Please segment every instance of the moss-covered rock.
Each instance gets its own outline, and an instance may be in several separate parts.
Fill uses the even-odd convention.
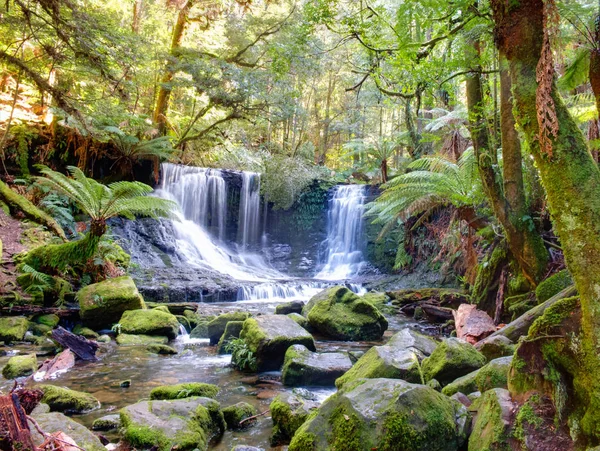
[[[270,405],[270,412],[273,423],[273,431],[271,437],[271,445],[272,447],[288,444],[295,433],[306,420],[310,414],[318,409],[319,405],[317,402],[307,400],[301,397],[288,393],[282,393],[273,400]]]
[[[170,339],[177,338],[179,331],[179,323],[177,319],[174,315],[158,310],[129,310],[124,312],[119,322],[123,333],[132,334],[138,334],[156,336],[165,336]]]
[[[125,311],[132,310],[144,309],[145,305],[142,297],[138,291],[136,286],[132,278],[128,276],[122,276],[86,286],[77,293],[80,309],[80,316],[85,325],[93,329],[111,328],[112,324],[117,323]]]
[[[387,292],[386,294],[391,298],[393,304],[399,306],[403,306],[407,304],[411,304],[426,300],[434,300],[443,305],[459,307],[457,306],[463,303],[470,303],[470,296],[463,291],[455,289],[445,288],[419,288],[415,289],[405,289]]]
[[[323,291],[311,299],[305,308],[307,312],[307,318],[312,328],[324,335],[333,339],[349,341],[362,340],[380,340],[388,326],[387,320],[375,306],[369,302],[362,299],[345,287],[337,286]]]
[[[73,439],[79,448],[89,451],[106,451],[99,438],[84,426],[63,414],[58,412],[44,413],[39,413],[33,412],[32,416],[39,426],[41,430],[48,434],[53,434],[57,432],[63,432]],[[32,426],[31,430],[34,443],[39,447],[46,439]]]
[[[226,326],[228,322],[233,321],[244,321],[250,317],[250,313],[238,311],[236,312],[230,312],[222,314],[210,321],[207,326],[208,330],[208,336],[211,345],[216,345],[225,331]]]
[[[526,293],[505,298],[504,303],[504,307],[505,311],[510,315],[511,321],[513,321],[537,305],[538,303],[534,293]]]
[[[469,373],[484,366],[486,362],[485,357],[474,348],[471,344],[456,338],[450,338],[443,341],[430,356],[423,361],[422,368],[424,380],[437,379],[444,386],[461,376]]]
[[[162,355],[173,355],[178,354],[178,351],[174,348],[170,346],[162,344],[151,344],[146,347],[147,350],[152,353]]]
[[[199,321],[196,325],[190,332],[190,336],[191,338],[200,339],[205,339],[209,338],[208,333],[208,325],[209,321]]]
[[[240,337],[245,343],[256,359],[256,366],[258,371],[279,370],[283,362],[286,351],[292,345],[299,344],[303,345],[312,351],[316,350],[313,338],[309,333],[286,315],[263,315],[255,318],[249,318],[244,322],[242,331]]]
[[[331,450],[360,451],[375,449],[383,451],[401,450],[428,451],[456,451],[465,440],[463,429],[456,426],[458,417],[462,417],[466,409],[458,403],[426,386],[413,384],[401,380],[387,379],[368,379],[357,381],[327,399],[319,409],[298,429],[289,447],[289,451],[320,451]]]
[[[291,386],[334,386],[336,379],[352,368],[352,362],[346,353],[339,352],[325,353],[320,353],[312,352],[302,345],[294,345],[287,349],[282,370],[282,381],[284,385]]]
[[[52,327],[42,324],[38,324],[30,321],[29,325],[29,329],[28,329],[33,335],[37,337],[41,337],[45,336],[53,330]]]
[[[397,350],[406,350],[413,351],[424,358],[429,356],[434,352],[438,345],[437,341],[431,337],[424,335],[409,328],[404,328],[390,338],[386,345],[392,347]]]
[[[234,430],[246,428],[252,425],[254,420],[247,421],[240,425],[241,420],[257,415],[258,413],[255,407],[245,402],[239,402],[239,403],[223,408],[223,415],[228,429]]]
[[[166,344],[170,340],[165,336],[156,336],[128,334],[123,334],[117,335],[116,340],[117,344],[121,346],[147,346],[155,344]]]
[[[295,322],[310,333],[311,329],[310,325],[308,321],[305,317],[300,314],[296,313],[291,313],[287,315],[287,316],[295,321]]]
[[[391,346],[374,346],[367,351],[345,374],[335,381],[336,387],[341,388],[346,384],[354,382],[362,378],[381,378],[400,379],[414,383],[423,383],[418,354],[413,351],[405,349],[398,349]]]
[[[68,413],[81,413],[94,410],[100,407],[100,403],[95,397],[88,393],[78,391],[52,385],[44,385],[39,388],[44,392],[42,402],[49,405],[51,410]]]
[[[5,317],[0,319],[0,341],[3,341],[7,343],[22,341],[28,329],[29,325],[29,321],[24,317]]]
[[[290,301],[284,303],[278,304],[275,309],[275,314],[281,314],[286,315],[292,313],[296,313],[301,314],[304,306],[304,301]]]
[[[243,321],[229,321],[226,325],[224,332],[219,341],[217,347],[217,354],[225,354],[227,353],[225,349],[230,339],[239,338],[241,332],[243,327]]]
[[[107,415],[100,418],[95,419],[92,425],[92,430],[103,431],[113,430],[119,428],[121,424],[120,420],[120,416],[117,414],[113,414],[111,415]]]
[[[494,388],[507,388],[507,382],[508,372],[513,358],[512,356],[508,356],[495,359],[491,361],[479,370],[476,377],[477,390],[483,393]]]
[[[45,314],[41,315],[37,315],[31,320],[37,324],[45,325],[51,328],[53,328],[57,327],[61,319],[57,316],[59,315],[51,314]]]
[[[501,357],[512,356],[516,347],[511,340],[504,336],[500,335],[487,338],[481,345],[475,347],[486,357],[488,361]]]
[[[87,327],[85,327],[80,324],[79,324],[74,327],[72,332],[76,335],[79,335],[84,337],[88,339],[95,339],[99,338],[99,334]]]
[[[572,285],[573,285],[573,280],[569,272],[565,269],[549,277],[538,284],[535,292],[538,304],[544,302],[552,297],[564,289]]]
[[[30,354],[28,355],[19,355],[11,357],[2,371],[2,375],[7,379],[14,379],[18,377],[22,377],[31,375],[36,371],[38,366],[37,362],[37,358],[35,354]]]
[[[219,389],[216,385],[204,383],[192,382],[194,383],[185,383],[158,387],[153,389],[150,393],[150,399],[155,400],[171,400],[192,397],[196,397],[215,398],[219,391]]]
[[[167,313],[171,313],[168,307],[169,306],[163,305],[158,305],[160,306],[153,307],[152,310],[162,311],[163,312]]]
[[[219,403],[213,399],[201,397],[194,397],[185,399],[173,400],[144,401],[123,408],[120,412],[120,417],[123,428],[123,437],[132,446],[139,449],[147,449],[155,447],[160,451],[168,451],[174,448],[183,451],[198,449],[202,451],[207,450],[209,441],[216,436],[221,436],[225,429],[225,424]]]
[[[509,451],[519,448],[511,446],[512,441],[512,433],[513,413],[515,406],[511,399],[509,392],[504,389],[492,389],[483,394],[482,397],[472,406],[476,406],[477,412],[473,424],[472,432],[469,439],[468,448],[469,451],[483,451],[487,450],[502,451]]]
[[[480,370],[479,369],[458,378],[448,384],[442,389],[442,393],[448,396],[451,396],[457,393],[461,393],[467,395],[476,391],[477,391],[477,375]]]

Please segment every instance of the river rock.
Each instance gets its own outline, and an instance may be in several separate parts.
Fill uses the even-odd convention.
[[[325,290],[313,297],[305,307],[303,311],[312,327],[317,331],[326,336],[334,339],[347,341],[364,340],[380,340],[388,325],[387,320],[375,306],[369,302],[362,299],[347,288],[342,286],[337,286]]]
[[[285,393],[281,393],[270,403],[270,411],[273,424],[273,431],[271,437],[271,446],[287,445],[298,429],[305,422],[309,415],[319,407],[319,402],[308,400],[295,394]]]
[[[130,445],[140,449],[148,449],[156,446],[161,450],[168,450],[174,447],[181,450],[192,450],[196,448],[203,451],[208,449],[208,443],[212,437],[221,436],[225,429],[225,422],[218,402],[210,398],[197,397],[176,400],[144,401],[120,409],[120,418],[123,426],[124,438]]]
[[[150,400],[169,400],[180,399],[190,397],[196,397],[215,398],[219,391],[219,389],[216,385],[197,382],[193,382],[189,383],[184,383],[172,385],[167,385],[154,388],[150,393]]]
[[[243,321],[229,321],[226,325],[224,332],[219,341],[217,346],[217,350],[218,354],[227,354],[226,347],[230,340],[235,338],[239,338],[241,331],[243,327]]]
[[[81,324],[78,324],[73,328],[72,333],[76,335],[82,336],[88,339],[92,339],[96,340],[99,338],[99,334],[87,327],[82,326]]]
[[[50,406],[51,411],[56,411],[68,413],[82,413],[100,408],[100,402],[91,394],[53,385],[43,385],[39,387],[43,392],[42,402]]]
[[[487,391],[475,404],[477,412],[474,419],[472,432],[469,439],[468,446],[468,451],[493,450],[511,450],[510,441],[512,438],[512,428],[513,416],[516,406],[512,401],[508,390],[497,388]]]
[[[258,371],[278,370],[282,365],[286,351],[291,346],[295,344],[301,344],[307,347],[310,351],[315,351],[315,346],[313,338],[308,332],[287,316],[283,315],[264,315],[254,318],[250,318],[245,321],[240,336],[254,354]]]
[[[321,353],[312,352],[302,345],[294,345],[287,349],[282,370],[282,381],[284,385],[291,386],[333,386],[337,378],[341,376],[352,367],[352,362],[346,353],[339,352]]]
[[[307,319],[303,316],[301,314],[295,313],[291,313],[287,315],[287,316],[295,321],[296,323],[309,332],[311,332],[311,328],[309,323]]]
[[[6,365],[2,370],[2,375],[7,379],[14,379],[18,377],[22,377],[31,375],[36,371],[38,366],[37,362],[37,358],[35,354],[30,354],[28,355],[19,355],[11,357],[8,361]]]
[[[507,357],[502,357],[491,361],[479,370],[476,377],[477,390],[483,393],[493,388],[507,388],[507,383],[508,373],[513,359],[512,355]]]
[[[251,316],[246,312],[237,311],[235,312],[230,312],[222,314],[210,321],[207,326],[208,330],[208,336],[211,345],[216,345],[225,331],[227,323],[231,321],[244,321]]]
[[[425,357],[429,356],[434,352],[438,345],[437,341],[431,337],[424,335],[409,328],[404,328],[390,338],[386,345],[392,347],[397,350],[404,350],[413,351]]]
[[[501,357],[514,355],[515,346],[511,340],[506,337],[501,335],[497,335],[489,338],[480,344],[476,345],[476,348],[485,356],[488,361]]]
[[[51,328],[54,328],[59,325],[60,319],[57,314],[39,314],[41,315],[36,315],[32,320],[34,323],[47,326]]]
[[[477,391],[477,375],[480,369],[478,369],[456,379],[442,388],[442,393],[448,396],[451,396],[457,393],[462,393],[466,395]]]
[[[128,276],[122,276],[86,286],[77,293],[80,309],[80,316],[85,325],[94,329],[110,328],[112,324],[117,323],[125,311],[130,310],[136,310],[145,308],[144,302],[132,278]]]
[[[452,311],[455,322],[455,326],[458,338],[463,339],[469,343],[474,344],[490,335],[496,331],[496,327],[492,318],[484,311],[477,309],[476,305],[470,304],[461,304],[457,310]]]
[[[332,449],[355,450],[369,450],[374,449],[393,450],[438,451],[456,451],[465,441],[466,408],[458,403],[428,387],[393,379],[365,379],[357,382],[328,398],[319,409],[316,415],[312,416],[296,431],[288,451],[323,451]]]
[[[149,352],[160,355],[174,355],[178,354],[178,351],[174,348],[170,346],[163,344],[151,344],[146,347],[146,348]]]
[[[119,322],[123,333],[157,336],[165,336],[170,339],[174,339],[178,336],[179,330],[179,323],[177,319],[174,315],[158,310],[129,310],[124,312]]]
[[[223,415],[228,429],[233,430],[246,428],[252,425],[257,420],[250,420],[240,425],[240,422],[245,419],[252,417],[258,414],[258,412],[255,407],[245,402],[239,402],[239,403],[223,408]]]
[[[121,423],[120,420],[120,416],[117,414],[113,414],[111,415],[107,415],[100,418],[95,419],[92,425],[92,430],[102,431],[106,431],[120,428]]]
[[[304,306],[304,301],[292,301],[276,305],[275,314],[284,314],[284,315],[292,313],[296,313],[301,314]]]
[[[39,413],[33,412],[32,416],[39,425],[42,431],[49,434],[53,434],[59,432],[63,432],[73,439],[80,448],[89,451],[106,451],[99,438],[84,426],[61,413],[57,412],[45,413]],[[35,445],[40,446],[46,439],[33,427],[31,427],[32,437]]]
[[[165,336],[154,336],[137,334],[137,335],[132,334],[128,334],[122,333],[117,336],[116,339],[117,344],[121,346],[149,346],[155,344],[161,344],[165,345],[170,340]]]
[[[0,341],[5,341],[3,342],[10,343],[19,341],[23,341],[24,338],[29,326],[29,321],[24,317],[5,317],[0,319]]]
[[[430,356],[423,361],[422,366],[423,376],[425,381],[435,378],[444,386],[461,376],[469,373],[484,366],[486,362],[485,357],[475,349],[475,347],[471,344],[456,338],[448,338],[441,343]]]

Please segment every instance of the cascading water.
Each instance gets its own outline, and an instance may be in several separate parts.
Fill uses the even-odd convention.
[[[258,242],[260,234],[260,174],[249,172],[242,172],[242,183],[239,214],[238,237],[238,241],[243,249]]]
[[[329,206],[328,221],[328,235],[325,243],[327,247],[325,264],[315,278],[326,280],[344,280],[357,275],[365,264],[364,257],[362,251],[363,229],[364,221],[363,216],[364,212],[365,186],[361,185],[341,185],[336,187]]]

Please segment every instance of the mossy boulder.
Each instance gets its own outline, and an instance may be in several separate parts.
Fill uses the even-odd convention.
[[[230,312],[222,314],[218,316],[209,322],[207,326],[208,330],[208,336],[211,345],[216,345],[225,331],[227,323],[231,321],[244,321],[250,317],[250,313],[238,311],[236,312]]]
[[[507,388],[507,380],[509,369],[513,358],[512,356],[508,356],[495,359],[491,361],[479,370],[476,377],[477,390],[483,393],[494,388]]]
[[[352,368],[352,362],[346,353],[340,352],[320,353],[312,352],[302,345],[293,345],[287,349],[282,370],[282,381],[284,385],[291,386],[334,386],[336,379]]]
[[[156,336],[165,336],[170,339],[177,338],[179,331],[179,323],[177,319],[174,315],[158,310],[129,310],[124,312],[119,322],[121,326],[121,332],[129,334],[136,334]]]
[[[126,334],[122,333],[117,336],[116,339],[117,344],[121,346],[147,346],[155,344],[166,344],[170,340],[165,336],[158,336],[142,335]]]
[[[30,322],[29,325],[29,329],[28,329],[34,336],[39,337],[43,337],[50,333],[53,329],[52,327],[42,324],[38,324],[34,322]]]
[[[253,424],[253,420],[247,421],[240,426],[240,422],[245,419],[249,418],[258,414],[257,408],[245,402],[239,402],[239,403],[223,408],[223,415],[228,429],[233,430],[247,428]]]
[[[150,400],[171,400],[192,397],[196,397],[215,398],[219,391],[219,389],[216,385],[204,383],[192,382],[194,383],[186,383],[156,387],[150,393]]]
[[[277,305],[275,309],[275,314],[281,314],[286,315],[292,313],[296,313],[301,314],[304,306],[304,301],[291,301],[283,303]]]
[[[296,322],[296,323],[309,332],[312,330],[308,321],[305,317],[300,314],[296,313],[291,313],[287,315],[287,316]]]
[[[249,350],[253,352],[255,358],[258,371],[279,370],[284,360],[285,353],[290,346],[297,344],[303,345],[311,351],[315,351],[315,346],[313,338],[309,333],[286,315],[263,315],[255,318],[249,318],[244,322],[242,331],[240,337],[246,344]]]
[[[91,394],[53,385],[44,385],[40,387],[44,394],[41,401],[49,405],[51,410],[68,413],[82,413],[100,408],[100,402]]]
[[[243,327],[243,321],[229,321],[226,325],[224,332],[219,341],[217,347],[217,354],[225,354],[227,353],[225,349],[230,339],[239,338],[241,332]]]
[[[3,342],[10,343],[19,341],[23,341],[25,335],[29,327],[29,321],[24,317],[5,317],[0,319],[0,341],[5,341]]]
[[[11,357],[2,371],[2,375],[7,379],[13,379],[20,377],[28,376],[34,373],[38,367],[36,354],[30,354],[28,355],[19,355]]]
[[[455,338],[448,338],[439,344],[433,353],[423,361],[422,368],[424,380],[437,379],[444,386],[461,376],[465,375],[485,365],[486,361],[485,357],[477,351],[475,347],[465,341]]]
[[[99,334],[87,327],[85,327],[80,324],[79,324],[74,327],[72,332],[76,335],[79,335],[84,337],[88,339],[95,339],[99,338]]]
[[[573,285],[573,280],[569,272],[566,269],[554,274],[538,284],[535,291],[537,302],[540,303],[544,302],[560,292],[564,289],[572,285]]]
[[[113,414],[111,415],[107,415],[100,418],[95,419],[92,425],[92,430],[103,431],[107,431],[117,429],[121,426],[120,417],[118,414]]]
[[[486,392],[472,405],[476,407],[477,412],[474,418],[472,432],[469,439],[468,446],[468,451],[481,451],[485,450],[504,451],[510,451],[518,448],[510,445],[515,444],[512,438],[512,433],[513,413],[515,409],[515,405],[512,401],[509,392],[504,389],[497,388]]]
[[[305,308],[307,312],[307,318],[311,327],[316,331],[328,337],[338,340],[350,341],[365,340],[377,340],[381,338],[388,326],[387,320],[373,304],[361,298],[345,287],[340,286],[327,289],[312,298]]]
[[[477,375],[480,370],[479,369],[458,378],[453,381],[442,388],[442,393],[448,396],[452,396],[457,393],[461,393],[467,395],[472,393],[478,391],[477,386]]]
[[[273,430],[270,441],[273,447],[288,444],[295,433],[306,420],[310,414],[318,409],[319,403],[307,400],[299,396],[289,393],[282,393],[273,400],[270,405],[270,412],[273,424]]]
[[[396,349],[390,346],[374,346],[367,351],[354,365],[351,369],[335,381],[336,387],[341,388],[348,384],[363,378],[381,378],[400,379],[414,383],[423,383],[423,381],[418,356],[414,351],[402,349]]]
[[[138,449],[149,449],[155,447],[160,451],[168,451],[174,448],[183,451],[198,449],[202,451],[207,450],[209,441],[216,436],[221,436],[225,429],[225,424],[219,403],[213,399],[201,397],[195,397],[186,399],[172,400],[143,401],[120,409],[120,417],[123,428],[123,438],[132,446]]]
[[[132,278],[128,276],[122,276],[86,286],[77,293],[80,309],[80,316],[85,325],[93,329],[111,328],[112,324],[117,323],[125,311],[144,309],[145,305],[142,297],[138,291],[136,286]]]
[[[386,345],[398,350],[407,350],[416,352],[419,355],[425,357],[429,356],[434,352],[438,345],[437,341],[431,337],[415,331],[409,328],[405,328],[392,336],[386,344]]]
[[[210,321],[201,321],[196,324],[196,325],[190,332],[190,338],[201,339],[207,339],[208,337],[208,322]]]
[[[57,316],[59,315],[51,314],[45,314],[41,315],[37,315],[31,320],[37,324],[48,326],[48,327],[53,328],[57,327],[61,319]]]
[[[289,451],[323,451],[328,450],[361,451],[374,449],[383,450],[445,451],[456,451],[464,442],[466,437],[464,431],[464,417],[466,410],[463,406],[429,387],[392,379],[364,379],[352,384],[327,399],[319,409],[296,432],[289,447]]]
[[[162,355],[173,355],[178,354],[178,351],[174,348],[170,346],[162,344],[151,344],[146,347],[147,350],[152,353]]]
[[[500,357],[512,356],[516,347],[510,339],[502,335],[497,335],[487,338],[480,346],[476,345],[476,347],[486,358],[489,361],[493,360]]]
[[[63,432],[73,439],[79,448],[89,451],[106,451],[106,449],[100,441],[98,437],[83,425],[75,421],[63,414],[58,412],[42,413],[33,412],[32,416],[39,426],[41,430],[48,434],[52,434],[58,432]],[[35,445],[39,446],[46,440],[33,426],[31,429],[33,441]]]
[[[153,307],[152,310],[156,310],[161,311],[167,313],[171,313],[168,307],[169,306],[163,305],[158,305],[160,306]]]

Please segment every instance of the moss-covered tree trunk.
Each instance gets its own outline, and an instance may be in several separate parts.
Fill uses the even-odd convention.
[[[474,42],[473,71],[467,78],[466,82],[470,129],[479,172],[485,191],[495,214],[504,230],[510,252],[517,262],[529,282],[534,286],[542,279],[548,260],[548,254],[539,233],[525,222],[526,205],[524,196],[521,152],[510,107],[510,85],[506,86],[506,76],[502,92],[501,119],[503,155],[505,161],[503,177],[508,190],[504,192],[495,163],[497,159],[489,136],[484,109],[483,89],[481,79],[481,68],[478,63],[479,57],[479,42]]]
[[[504,0],[493,0],[492,5],[496,29],[496,41],[499,49],[509,61],[517,121],[524,131],[538,168],[545,188],[556,232],[561,241],[567,264],[581,297],[583,338],[581,344],[583,355],[581,371],[573,382],[578,398],[589,402],[588,406],[580,406],[584,411],[579,426],[581,431],[593,445],[600,442],[600,172],[589,153],[584,138],[561,99],[554,84],[550,93],[558,121],[558,131],[551,139],[551,153],[542,151],[539,138],[538,112],[537,83],[536,70],[542,54],[542,45],[544,41],[544,10],[553,3],[549,0],[521,0],[515,3]]]

